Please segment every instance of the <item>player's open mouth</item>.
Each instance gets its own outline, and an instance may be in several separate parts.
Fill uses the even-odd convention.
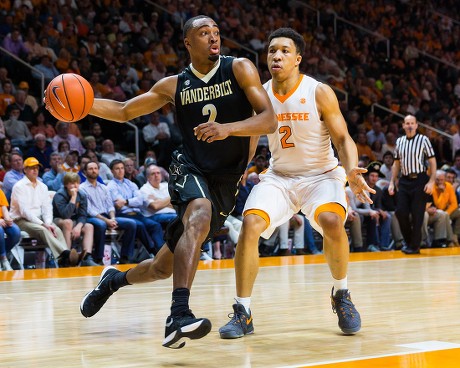
[[[216,55],[214,54],[219,54],[220,50],[219,46],[215,45],[213,46],[211,46],[210,51],[211,54]]]
[[[274,64],[271,66],[271,70],[276,71],[278,71],[282,69],[280,65],[278,64]]]

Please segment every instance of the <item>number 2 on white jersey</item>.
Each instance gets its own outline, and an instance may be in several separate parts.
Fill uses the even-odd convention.
[[[290,126],[280,126],[278,132],[279,130],[279,134],[282,135],[281,140],[280,138],[281,145],[283,149],[295,147],[295,144],[287,141],[292,134],[292,131]]]

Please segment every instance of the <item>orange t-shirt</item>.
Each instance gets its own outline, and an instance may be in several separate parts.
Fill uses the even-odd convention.
[[[0,191],[0,207],[6,206],[7,208],[9,204],[6,197],[3,191],[1,189]],[[3,211],[0,210],[0,218],[3,218]]]

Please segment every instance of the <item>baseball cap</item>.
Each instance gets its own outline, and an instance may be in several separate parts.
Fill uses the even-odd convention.
[[[29,85],[28,82],[24,81],[21,81],[18,86],[19,89],[29,89]]]
[[[150,165],[156,165],[157,163],[157,162],[154,158],[150,157],[149,157],[147,158],[146,158],[144,162],[144,166],[147,167]]]
[[[23,164],[24,168],[25,167],[42,166],[38,160],[34,157],[30,157],[26,159]]]
[[[385,178],[385,174],[381,173],[380,169],[382,165],[382,163],[378,161],[374,161],[370,163],[367,168],[369,174],[370,173],[377,173],[380,178]]]

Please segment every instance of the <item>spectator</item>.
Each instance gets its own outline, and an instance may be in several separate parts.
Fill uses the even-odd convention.
[[[87,180],[85,175],[84,172],[83,167],[85,167],[87,163],[92,161],[88,156],[84,155],[78,158],[78,162],[79,168],[78,174],[80,178],[80,183],[82,183],[86,181]],[[97,177],[97,181],[102,184],[105,184],[103,180],[100,175]]]
[[[13,152],[10,157],[11,170],[6,173],[3,182],[2,190],[3,190],[9,202],[10,201],[12,190],[14,185],[20,180],[24,177],[23,168],[24,168],[23,163],[23,159],[21,154]]]
[[[110,96],[110,98],[114,99],[114,100],[122,102],[126,100],[126,95],[121,87],[117,82],[117,79],[115,75],[111,75],[107,80],[107,82],[105,86],[111,91]]]
[[[58,190],[54,196],[52,201],[53,205],[54,223],[61,229],[68,248],[72,249],[72,242],[79,241],[82,236],[82,244],[81,266],[97,266],[98,264],[94,262],[92,255],[94,229],[92,224],[87,223],[87,198],[85,192],[79,190],[80,178],[78,174],[74,173],[66,173],[64,176],[64,187]]]
[[[14,28],[9,35],[6,36],[3,40],[3,46],[6,50],[20,58],[25,59],[28,53],[27,49],[24,45],[20,32],[19,28]]]
[[[362,132],[359,132],[357,136],[356,145],[358,152],[358,157],[366,156],[368,157],[370,161],[374,161],[375,157],[373,153],[371,148],[367,142],[367,138],[366,133]]]
[[[49,146],[48,147],[45,135],[39,133],[34,136],[34,145],[27,152],[25,156],[28,157],[33,157],[37,158],[41,165],[40,168],[40,175],[43,175],[44,171],[50,169],[50,157],[53,149]]]
[[[29,94],[29,86],[28,82],[24,81],[21,81],[18,86],[18,90],[19,89],[23,91],[25,96],[25,101],[24,99],[25,104],[31,107],[34,114],[35,113],[36,113],[38,109],[37,99],[33,96]]]
[[[304,217],[299,214],[295,214],[290,220],[283,224],[278,227],[279,243],[279,248],[278,256],[286,256],[291,254],[293,249],[295,249],[295,255],[306,255],[305,249],[304,234]],[[289,244],[289,236],[288,238],[290,228],[293,228],[294,232],[294,236],[292,240],[291,250]],[[277,232],[276,229],[274,234]]]
[[[170,158],[172,151],[172,147],[170,130],[168,125],[166,122],[160,121],[160,111],[155,111],[150,114],[150,123],[143,128],[142,131],[144,139],[155,152],[157,159],[158,165],[164,167],[168,167],[170,162]]]
[[[108,190],[106,186],[96,181],[99,174],[98,164],[95,162],[88,162],[83,170],[87,180],[79,186],[86,193],[88,201],[88,215],[87,222],[94,226],[94,245],[95,249],[93,255],[96,262],[101,262],[104,255],[105,237],[106,231],[119,229],[124,231],[121,242],[120,263],[122,264],[129,263],[134,253],[136,230],[136,222],[131,219],[115,216],[115,209]]]
[[[386,151],[383,155],[383,164],[380,168],[380,172],[386,177],[384,179],[388,181],[388,184],[391,179],[392,171],[392,167],[394,160],[393,153],[390,151]],[[379,184],[378,184],[381,188],[383,186]]]
[[[430,246],[429,241],[430,236],[429,235],[428,227],[433,225],[433,240],[431,243],[431,247],[438,248],[446,248],[448,244],[449,228],[451,228],[449,217],[448,213],[444,211],[437,208],[433,201],[433,197],[431,195],[426,205],[426,212],[425,210],[422,226],[422,239],[421,246],[426,247]]]
[[[62,168],[64,172],[70,172],[77,173],[80,169],[78,164],[79,156],[79,152],[75,150],[70,150],[72,151],[68,152],[63,163]]]
[[[52,146],[54,151],[58,151],[58,146],[61,141],[67,141],[69,144],[69,149],[78,151],[79,154],[83,154],[85,150],[82,145],[79,138],[69,132],[69,123],[59,121],[56,126],[56,136],[54,136],[52,142]]]
[[[94,162],[98,163],[99,167],[99,175],[102,180],[107,185],[108,181],[113,179],[113,175],[110,169],[104,162],[100,162],[98,156],[95,151],[89,150],[87,150],[85,154],[92,162]]]
[[[136,179],[142,187],[147,181],[145,169],[149,166],[152,165],[157,165],[156,156],[155,158],[155,153],[152,151],[147,151],[146,158],[145,157],[144,165],[139,168],[140,174],[137,175]],[[166,183],[169,179],[169,174],[167,170],[160,166],[158,166],[160,169],[162,176],[162,181],[166,181]],[[150,156],[149,152],[153,153]]]
[[[70,145],[68,141],[63,141],[59,142],[57,151],[60,155],[62,159],[63,162],[64,160],[69,152],[70,152]]]
[[[460,200],[460,183],[457,177],[457,175],[455,171],[450,168],[449,168],[444,169],[444,170],[446,174],[446,179],[445,177],[446,182],[449,182],[453,187],[455,191],[457,199],[457,202],[460,203],[459,198]]]
[[[50,191],[58,191],[63,185],[63,178],[65,173],[62,167],[62,161],[63,163],[62,156],[57,152],[53,152],[50,156],[50,170],[43,174],[43,181]]]
[[[459,150],[455,152],[453,164],[451,167],[451,168],[457,175],[457,177],[460,177],[460,150]]]
[[[397,136],[392,132],[390,131],[388,132],[387,132],[385,136],[386,138],[386,144],[385,142],[382,146],[382,151],[384,152],[389,151],[392,153],[394,153],[396,145],[395,147],[395,145]]]
[[[366,174],[364,174],[369,187],[375,190],[375,194],[370,193],[370,198],[374,202],[370,204],[370,210],[368,213],[362,212],[361,213],[366,216],[364,223],[367,227],[367,237],[368,251],[385,250],[389,250],[391,241],[391,227],[392,215],[383,209],[382,201],[383,191],[376,184],[378,180],[384,178],[384,175],[380,172],[381,162],[375,161],[368,165]]]
[[[2,119],[0,117],[0,139],[2,139],[6,138],[6,133],[4,123]]]
[[[126,157],[121,154],[115,151],[115,149],[113,141],[109,139],[105,139],[102,145],[101,161],[105,163],[110,167],[111,162],[116,159],[117,160],[121,160],[122,162],[125,158]]]
[[[147,183],[141,187],[140,192],[142,194],[143,198],[142,214],[147,217],[161,224],[164,229],[168,223],[169,223],[177,217],[176,211],[171,204],[168,188],[168,184],[165,182],[161,182],[162,179],[160,167],[152,164],[146,168]]]
[[[12,153],[12,147],[10,139],[6,137],[0,139],[0,154],[8,153]]]
[[[96,152],[101,152],[102,150],[102,143],[103,143],[105,139],[103,135],[102,134],[102,129],[100,124],[96,122],[94,122],[90,125],[89,130],[90,134],[95,138],[96,142]]]
[[[3,91],[0,95],[0,117],[5,117],[7,109],[8,106],[14,104],[15,102],[15,98],[13,94],[13,85],[11,81],[6,81],[2,83],[2,87]]]
[[[49,246],[60,267],[73,266],[77,264],[78,260],[78,255],[76,251],[67,249],[64,237],[60,229],[53,224],[52,202],[46,185],[37,180],[39,171],[39,162],[35,158],[31,157],[24,161],[24,168],[25,176],[17,182],[13,189],[11,199],[11,216],[21,230],[26,232],[32,237]]]
[[[345,224],[346,228],[349,228],[350,232],[351,244],[351,248],[353,252],[363,252],[362,224],[361,215],[354,209],[358,207],[358,202],[356,201],[356,197],[349,186],[346,186],[346,191],[348,207],[346,223]]]
[[[94,136],[88,135],[83,138],[83,145],[85,148],[85,155],[88,151],[88,150],[96,152],[97,147],[96,140]]]
[[[18,89],[15,94],[15,103],[8,106],[6,111],[7,115],[8,115],[13,106],[17,106],[20,110],[20,114],[17,120],[21,120],[26,123],[28,127],[31,126],[32,122],[34,119],[34,112],[31,106],[26,103],[26,99],[27,95],[25,91],[21,89]]]
[[[20,113],[20,108],[15,104],[10,106],[11,108],[9,112],[9,119],[4,122],[6,133],[11,140],[12,146],[18,146],[22,148],[26,146],[28,141],[32,140],[32,136],[25,122],[19,119]]]
[[[111,162],[110,166],[114,179],[109,182],[107,186],[111,198],[115,207],[118,216],[130,218],[136,221],[137,229],[137,235],[141,242],[150,254],[155,254],[164,245],[162,226],[157,222],[149,219],[142,215],[140,208],[143,204],[143,197],[138,188],[134,183],[129,180],[124,178],[125,170],[123,161],[115,159]]]
[[[267,166],[268,163],[266,157],[266,156],[260,154],[256,156],[254,160],[254,164],[248,169],[248,174],[255,173],[259,174],[263,171],[267,169],[268,165]]]
[[[449,215],[450,221],[447,221],[447,240],[456,244],[458,244],[458,238],[460,235],[460,210],[454,188],[451,183],[446,181],[446,173],[442,170],[437,170],[436,175],[435,183],[432,194],[433,202],[437,209],[445,212]]]
[[[0,173],[0,181],[3,185],[3,182],[6,172],[10,170],[11,169],[10,158],[10,154],[8,153],[4,153],[0,155],[0,162],[1,166]]]
[[[141,185],[137,179],[138,174],[139,174],[135,166],[135,162],[130,158],[124,158],[123,162],[125,166],[125,178],[133,182],[140,190]]]
[[[24,43],[25,48],[27,49],[28,59],[31,64],[36,64],[39,60],[41,56],[45,54],[45,50],[43,48],[40,43],[37,42],[37,39],[35,31],[33,29],[29,29],[28,34],[27,32],[26,40]]]
[[[0,216],[0,269],[3,271],[9,271],[13,270],[6,256],[9,251],[20,241],[21,236],[21,232],[19,228],[13,221],[9,213],[8,208],[9,204],[3,191],[0,189],[0,205],[1,209]]]
[[[46,139],[50,139],[51,140],[56,134],[55,130],[53,126],[53,125],[46,121],[46,118],[45,111],[41,108],[35,112],[34,119],[30,128],[30,133],[34,136],[39,133],[45,135]]]
[[[376,140],[380,141],[382,145],[386,143],[386,139],[385,135],[382,130],[382,126],[380,121],[379,119],[375,119],[372,123],[372,128],[371,130],[367,132],[366,136],[368,145],[372,146],[372,145]]]
[[[61,73],[58,70],[54,65],[49,55],[46,54],[41,56],[39,64],[33,66],[44,75],[45,86],[49,84],[51,81],[53,79]],[[42,75],[35,71],[32,71],[33,78],[37,80],[37,83],[39,83],[42,77]]]

